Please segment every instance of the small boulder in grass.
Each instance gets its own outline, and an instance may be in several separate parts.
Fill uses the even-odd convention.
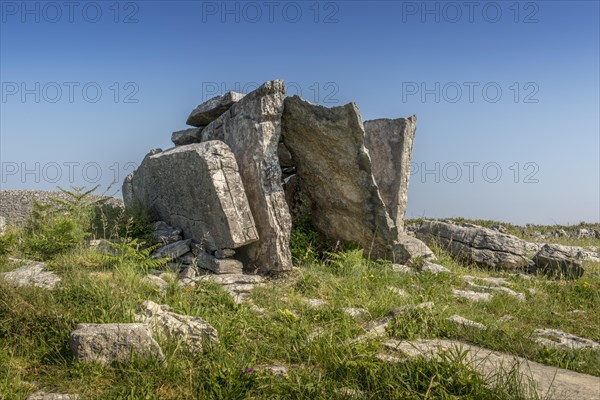
[[[77,325],[76,329],[70,334],[69,343],[73,356],[77,361],[110,365],[119,362],[127,362],[131,360],[132,356],[157,359],[164,363],[165,357],[159,345],[152,337],[150,325],[142,323],[84,324]]]

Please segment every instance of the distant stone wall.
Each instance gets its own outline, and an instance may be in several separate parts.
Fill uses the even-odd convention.
[[[63,192],[49,191],[23,190],[0,190],[0,221],[3,217],[7,225],[20,225],[24,222],[31,211],[33,200],[43,204],[49,204],[52,198],[57,198],[65,200],[70,197]],[[109,203],[118,206],[123,206],[122,200],[117,198],[110,198]],[[95,200],[103,196],[90,195],[90,199]]]

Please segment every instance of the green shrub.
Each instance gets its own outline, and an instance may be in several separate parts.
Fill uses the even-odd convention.
[[[16,235],[13,233],[7,233],[1,236],[0,237],[0,257],[3,257],[8,255],[12,250],[16,243]]]
[[[32,211],[26,222],[23,232],[23,242],[25,255],[39,259],[46,260],[71,250],[80,245],[84,244],[90,236],[89,232],[91,220],[91,204],[87,199],[88,195],[94,191],[97,187],[87,191],[82,188],[75,187],[72,192],[59,188],[64,193],[68,195],[68,199],[64,200],[56,198],[51,198],[51,204],[42,204],[34,201]]]

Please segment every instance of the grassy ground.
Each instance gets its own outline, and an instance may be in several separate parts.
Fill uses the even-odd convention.
[[[365,260],[357,250],[346,250],[315,257],[316,251],[296,245],[297,269],[287,277],[271,281],[251,294],[253,302],[267,311],[261,317],[248,304],[236,305],[226,292],[216,284],[203,283],[194,288],[180,288],[174,281],[165,294],[141,282],[147,266],[134,256],[108,262],[99,258],[82,244],[48,258],[50,267],[64,278],[60,288],[52,292],[34,288],[13,288],[0,280],[0,399],[23,399],[39,388],[49,392],[78,393],[85,399],[279,399],[329,399],[346,398],[341,389],[348,388],[362,391],[370,399],[416,399],[431,398],[512,399],[525,397],[523,389],[529,382],[519,382],[515,373],[498,374],[498,385],[489,386],[483,377],[461,363],[461,354],[451,352],[439,361],[414,360],[396,364],[382,361],[376,356],[384,349],[377,339],[351,345],[349,341],[363,332],[363,322],[346,315],[343,307],[360,307],[368,310],[372,319],[381,317],[395,307],[429,301],[435,304],[432,310],[414,310],[395,318],[388,330],[389,338],[404,339],[443,337],[460,339],[493,349],[523,356],[546,364],[600,376],[600,352],[551,350],[543,348],[531,339],[534,328],[553,328],[600,341],[600,265],[587,263],[584,277],[573,282],[487,271],[456,262],[440,249],[434,249],[439,258],[438,262],[451,270],[452,274],[433,274],[408,275],[393,272],[384,264]],[[146,298],[169,306],[176,312],[202,317],[217,329],[221,343],[206,346],[205,353],[191,353],[174,340],[161,342],[168,364],[166,368],[158,362],[137,360],[110,367],[85,364],[72,360],[67,339],[77,323],[132,322],[135,312]],[[506,277],[514,290],[525,294],[526,301],[498,293],[488,303],[474,303],[452,297],[452,288],[465,288],[464,274]],[[445,319],[454,314],[485,324],[488,328],[481,331],[458,326]],[[25,244],[17,240],[0,256],[0,272],[15,268],[6,261],[6,254],[21,255]],[[286,378],[263,372],[264,365],[286,365],[290,372]],[[313,309],[304,301],[306,297],[327,300],[327,305]],[[390,287],[403,288],[405,295],[395,293]],[[510,315],[515,319],[500,322],[505,315]]]

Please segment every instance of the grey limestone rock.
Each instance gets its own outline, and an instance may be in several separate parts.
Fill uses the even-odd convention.
[[[212,122],[202,132],[202,140],[221,140],[229,146],[241,168],[239,172],[256,226],[259,240],[237,250],[237,255],[249,269],[265,273],[274,273],[292,269],[292,263],[289,242],[291,231],[291,221],[281,182],[281,172],[278,159],[278,145],[281,134],[281,117],[283,110],[285,94],[284,82],[276,80],[267,82],[235,103],[228,111]],[[218,248],[237,248],[238,246],[223,245]]]
[[[258,236],[239,172],[235,156],[225,143],[218,141],[210,141],[201,143],[181,146],[146,157],[138,169],[134,172],[130,183],[126,181],[123,188],[125,203],[127,207],[140,203],[146,207],[152,216],[182,230],[185,237],[206,245],[209,250],[240,247],[258,240]],[[131,185],[131,195],[126,195],[127,185]]]
[[[79,324],[70,335],[69,344],[73,355],[76,360],[84,362],[93,362],[108,365],[118,362],[128,362],[132,356],[153,358],[164,361],[164,355],[159,345],[152,337],[151,330],[148,324],[140,323],[116,323],[114,324]]]
[[[382,198],[390,216],[399,230],[403,228],[403,222],[407,204],[411,157],[416,128],[416,115],[407,118],[370,120],[364,122],[365,138],[365,144],[371,156],[372,170]]]
[[[205,126],[215,120],[228,110],[231,106],[241,100],[245,95],[234,91],[230,91],[224,94],[214,97],[201,104],[194,109],[189,116],[186,123],[191,126],[200,127]]]
[[[527,253],[527,242],[516,237],[490,229],[471,224],[462,224],[442,221],[424,220],[417,232],[417,237],[429,244],[437,243],[446,248],[455,256],[490,268],[508,270],[525,270],[533,264]]]

